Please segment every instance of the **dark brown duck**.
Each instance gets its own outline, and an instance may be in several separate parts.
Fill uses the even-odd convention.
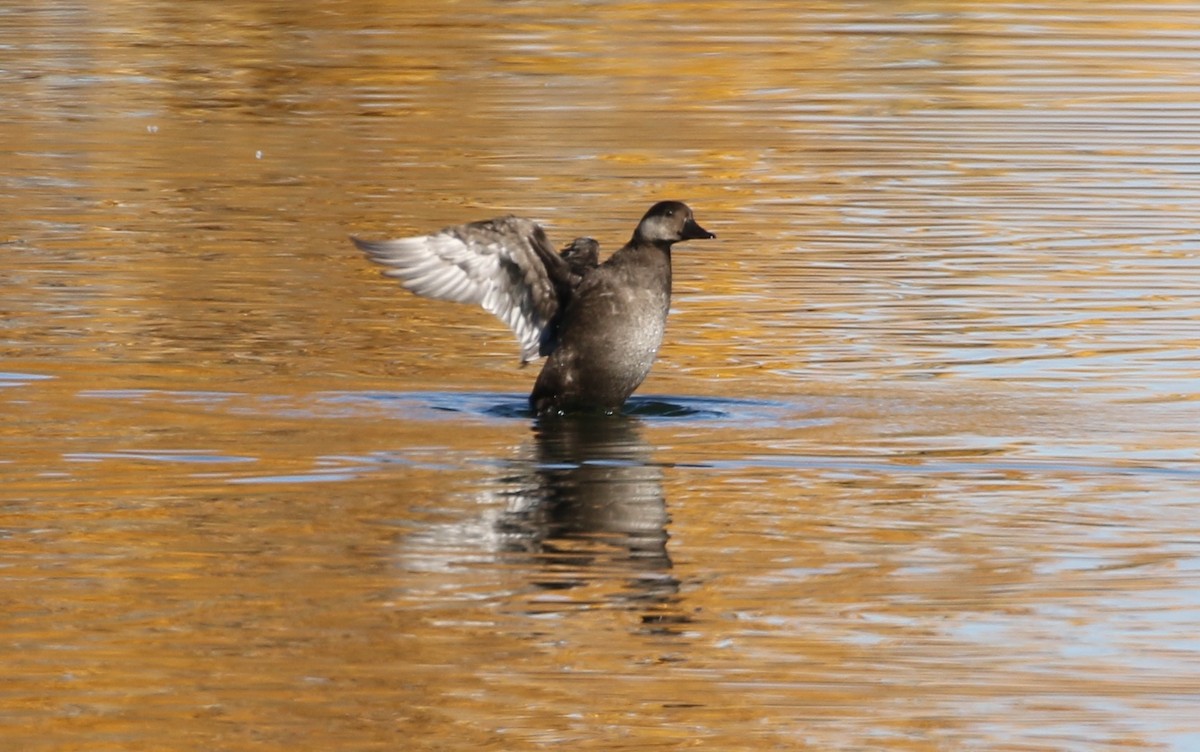
[[[654,361],[662,341],[671,295],[671,248],[676,242],[716,237],[696,223],[690,208],[681,202],[665,201],[653,205],[640,221],[629,242],[599,265],[597,243],[589,238],[578,238],[557,254],[540,226],[528,219],[510,216],[446,228],[434,234],[375,242],[352,238],[355,244],[410,291],[429,298],[480,305],[509,325],[520,343],[522,363],[543,355],[547,357],[530,396],[531,407],[538,415],[584,411],[616,412],[643,381]]]

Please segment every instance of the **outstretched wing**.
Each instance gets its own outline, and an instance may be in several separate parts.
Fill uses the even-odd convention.
[[[441,300],[479,305],[502,320],[514,333],[520,345],[522,364],[538,357],[543,333],[563,303],[565,264],[554,251],[540,226],[531,220],[510,216],[446,228],[433,234],[382,241],[351,240],[373,261],[386,267],[384,275],[398,279],[405,288],[421,296]]]

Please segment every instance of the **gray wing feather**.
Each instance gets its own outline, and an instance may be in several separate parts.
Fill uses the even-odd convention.
[[[419,295],[440,300],[478,305],[499,318],[513,331],[520,345],[522,363],[538,357],[543,332],[558,309],[559,298],[542,259],[554,253],[541,227],[531,220],[508,216],[491,220],[446,228],[434,234],[381,241],[352,240],[373,261],[385,266],[384,275],[398,279],[405,288]]]

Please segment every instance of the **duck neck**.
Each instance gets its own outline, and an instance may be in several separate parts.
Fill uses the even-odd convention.
[[[632,241],[616,253],[610,261],[616,266],[624,268],[637,268],[636,278],[644,282],[653,279],[660,279],[664,281],[665,289],[669,297],[671,286],[671,247],[669,243],[648,242],[640,241],[635,237]]]
[[[636,246],[638,254],[645,260],[641,263],[654,269],[656,273],[646,278],[661,280],[663,290],[669,300],[672,287],[671,243],[651,242]]]

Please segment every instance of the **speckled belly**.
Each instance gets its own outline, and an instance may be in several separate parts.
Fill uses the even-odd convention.
[[[645,310],[666,306],[646,306],[655,300],[650,293],[644,292],[641,301],[629,296],[604,301],[609,305],[593,305],[588,313],[595,325],[573,330],[566,335],[548,361],[534,393],[554,393],[560,405],[618,408],[642,382],[652,367],[664,335],[665,319],[660,315],[644,315]],[[628,306],[631,300],[639,302],[641,306]],[[643,315],[631,315],[639,309]]]

